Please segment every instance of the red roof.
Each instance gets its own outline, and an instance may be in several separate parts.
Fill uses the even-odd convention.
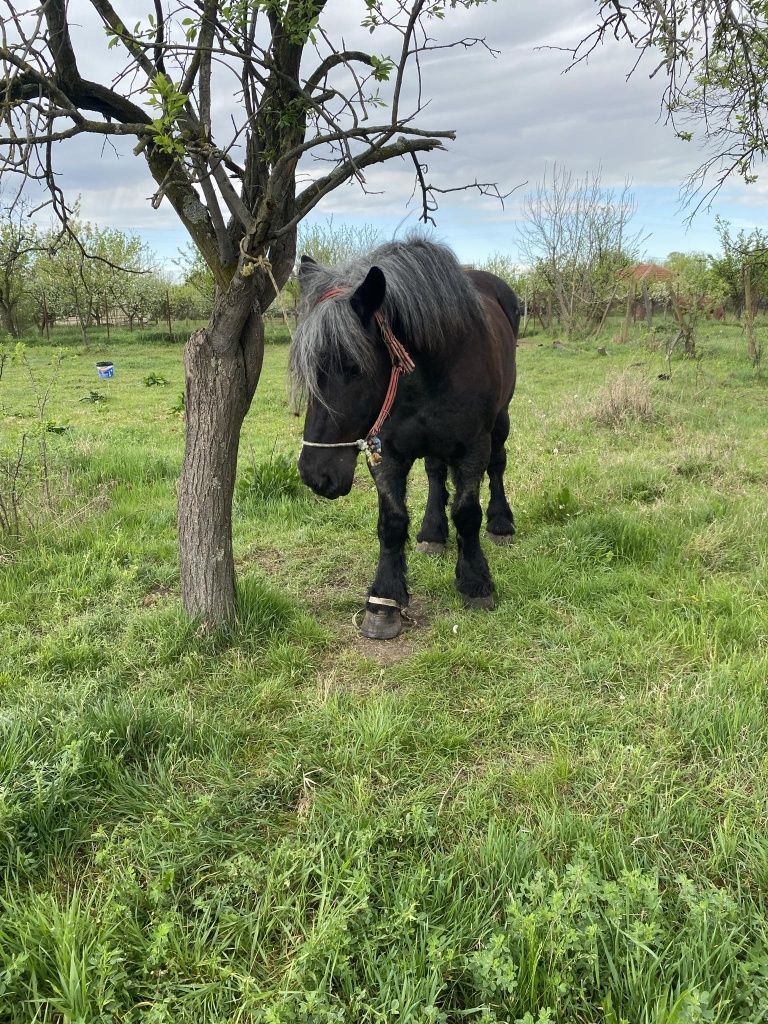
[[[645,281],[651,282],[666,281],[673,277],[672,272],[666,268],[654,263],[639,263],[625,270],[624,275],[637,283]]]

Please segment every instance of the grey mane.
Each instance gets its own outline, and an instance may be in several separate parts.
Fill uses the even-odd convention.
[[[386,292],[382,313],[395,328],[407,349],[414,353],[444,353],[462,338],[483,329],[484,319],[478,294],[452,252],[446,246],[412,235],[404,241],[388,242],[346,265],[328,268],[315,264],[303,264],[300,274],[301,295],[299,324],[294,334],[290,358],[290,367],[294,396],[304,394],[323,402],[319,384],[319,370],[336,368],[344,361],[352,362],[365,373],[372,373],[376,363],[374,348],[349,300],[351,293],[362,283],[372,266],[378,266],[386,277]],[[317,303],[323,293],[335,287],[345,287],[345,294]]]

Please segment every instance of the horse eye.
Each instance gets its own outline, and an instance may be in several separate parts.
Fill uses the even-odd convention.
[[[360,378],[362,375],[361,369],[358,365],[351,363],[345,363],[342,367],[342,371],[345,381],[351,381]]]

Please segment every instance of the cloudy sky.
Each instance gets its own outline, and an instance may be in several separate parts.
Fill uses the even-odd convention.
[[[717,245],[713,224],[716,212],[743,227],[766,226],[768,185],[760,182],[748,188],[735,180],[725,188],[709,211],[700,212],[689,227],[678,196],[681,182],[702,160],[697,143],[681,143],[659,115],[661,81],[651,80],[642,66],[628,82],[625,78],[634,58],[627,45],[607,44],[582,65],[564,75],[568,55],[548,48],[572,44],[592,28],[595,6],[590,0],[498,0],[467,12],[450,13],[441,37],[482,36],[501,53],[494,59],[482,48],[438,51],[424,62],[425,93],[432,99],[420,122],[428,129],[455,128],[458,140],[428,159],[432,182],[447,188],[478,179],[497,182],[503,192],[519,187],[502,208],[497,201],[468,193],[444,196],[437,218],[437,234],[455,248],[461,258],[470,262],[496,250],[517,256],[517,230],[526,183],[531,187],[557,162],[580,174],[601,169],[604,184],[619,186],[629,177],[638,205],[635,227],[646,231],[645,255],[659,258],[674,250],[715,250]],[[123,145],[119,155],[91,139],[86,149],[80,141],[60,147],[61,181],[70,196],[80,194],[85,218],[140,233],[166,263],[187,239],[167,202],[154,212],[148,198],[155,189],[143,164]],[[313,219],[374,223],[386,236],[417,222],[419,208],[409,201],[413,184],[411,162],[389,163],[368,173],[369,196],[356,185],[345,186],[324,200]],[[85,0],[71,0],[69,9],[84,75],[110,80],[115,51],[106,51],[106,39]],[[329,0],[325,22],[332,37],[385,52],[385,43],[359,28],[362,0]],[[128,25],[148,8],[141,0],[115,0],[115,6]],[[232,86],[222,79],[214,99],[221,117],[233,107]]]

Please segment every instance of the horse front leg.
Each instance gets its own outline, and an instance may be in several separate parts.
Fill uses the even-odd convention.
[[[487,561],[481,547],[479,537],[482,520],[482,511],[479,498],[480,484],[488,464],[490,452],[490,438],[485,436],[464,456],[452,466],[455,489],[455,494],[451,514],[457,532],[458,556],[456,571],[456,586],[467,608],[490,609],[494,608],[493,585]]]
[[[407,606],[409,599],[406,581],[406,563],[404,550],[408,534],[409,518],[406,503],[406,481],[412,462],[401,462],[388,455],[372,474],[377,488],[379,505],[378,532],[380,551],[376,574],[368,595],[365,614],[361,628],[362,635],[372,639],[391,639],[398,635],[402,628],[401,610]]]

